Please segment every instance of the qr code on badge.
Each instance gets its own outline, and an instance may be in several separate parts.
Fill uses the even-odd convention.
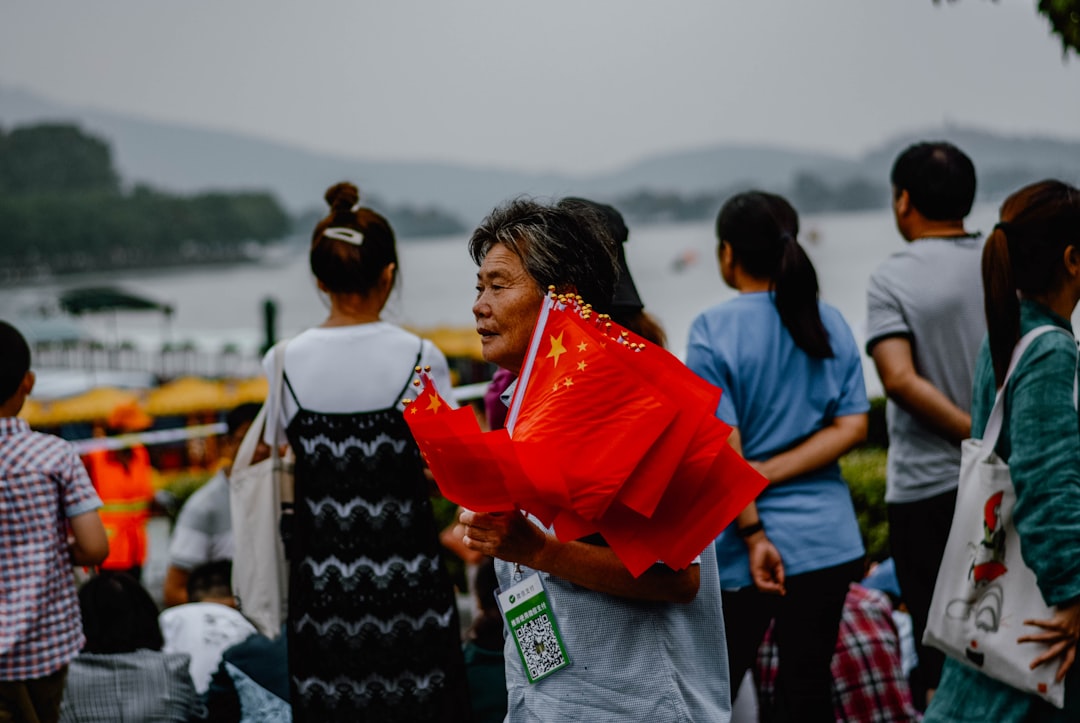
[[[560,667],[566,662],[556,634],[548,615],[544,613],[523,624],[516,629],[515,633],[531,679],[535,680]]]

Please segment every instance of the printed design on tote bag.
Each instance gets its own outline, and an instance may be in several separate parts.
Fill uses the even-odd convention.
[[[966,597],[952,600],[947,607],[947,616],[964,620],[974,613],[976,628],[989,633],[998,632],[1005,594],[1001,585],[994,582],[1008,571],[1005,562],[1006,540],[1005,527],[1001,518],[1001,508],[1004,492],[998,491],[990,496],[984,504],[982,538],[976,542],[969,543],[972,558],[967,577],[970,583],[969,593]],[[976,665],[981,666],[985,657],[978,649],[978,641],[972,640],[965,651],[968,659]]]

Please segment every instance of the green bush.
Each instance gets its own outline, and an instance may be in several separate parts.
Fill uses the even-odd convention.
[[[206,483],[213,475],[214,471],[203,469],[191,469],[189,470],[179,470],[160,474],[157,486],[171,496],[171,500],[168,500],[165,511],[173,522],[186,501],[192,494]]]
[[[889,556],[887,512],[884,499],[885,493],[885,475],[887,451],[881,448],[868,446],[854,450],[840,459],[842,473],[850,488],[861,532],[864,538],[868,556],[871,560],[879,561]]]

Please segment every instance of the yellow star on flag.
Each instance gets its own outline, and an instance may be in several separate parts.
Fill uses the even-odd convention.
[[[578,351],[583,353],[587,350],[587,346],[586,342],[582,341],[577,347]]]
[[[587,365],[585,361],[581,361],[578,363],[578,367],[579,371],[583,371],[586,369]]]
[[[557,366],[558,360],[561,354],[566,353],[566,350],[563,344],[563,337],[565,332],[560,332],[559,337],[549,336],[551,349],[546,358],[554,358],[553,366]]]
[[[568,377],[564,381],[563,385],[567,388],[571,387],[573,384],[572,378]]]
[[[432,412],[437,413],[442,405],[442,403],[437,395],[433,395],[430,397],[429,404],[427,410]]]

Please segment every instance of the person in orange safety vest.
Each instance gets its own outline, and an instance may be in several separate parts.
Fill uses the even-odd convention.
[[[150,506],[154,496],[149,455],[144,445],[136,444],[128,448],[116,450],[94,450],[83,457],[84,463],[103,504],[99,513],[109,539],[109,555],[101,565],[102,569],[124,571],[139,580],[147,549],[146,524],[150,516]],[[152,419],[133,404],[119,407],[110,415],[107,424],[110,434],[135,432],[151,425]]]

